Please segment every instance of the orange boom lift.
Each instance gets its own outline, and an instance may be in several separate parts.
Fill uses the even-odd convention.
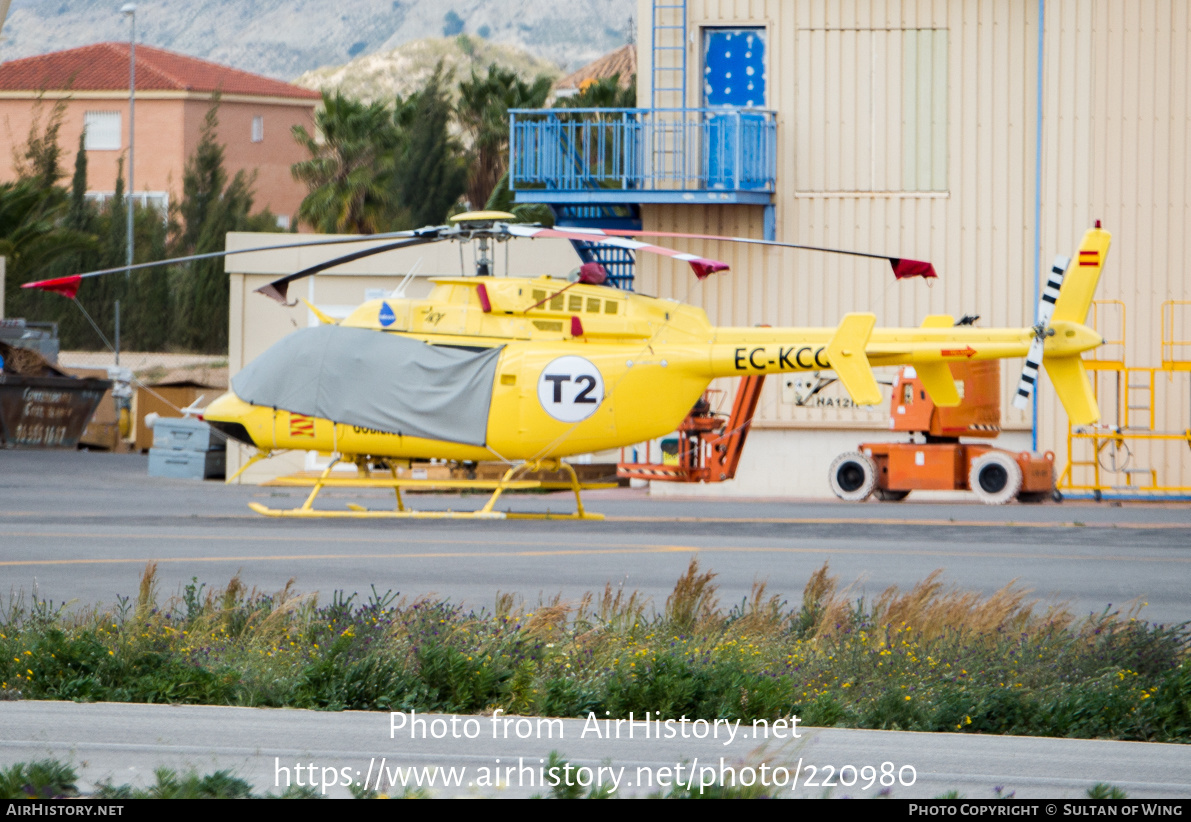
[[[764,374],[742,377],[728,418],[712,412],[708,391],[703,395],[677,429],[677,454],[674,463],[650,463],[647,444],[646,463],[620,461],[616,475],[623,478],[676,482],[721,482],[734,478],[765,379]]]
[[[911,442],[885,442],[861,443],[859,451],[842,454],[833,462],[828,475],[832,489],[842,500],[861,501],[874,494],[883,501],[898,501],[906,498],[912,490],[971,490],[986,504],[1003,504],[1015,498],[1023,502],[1039,502],[1054,492],[1054,453],[1009,452],[981,442],[963,442],[960,437],[989,439],[1000,434],[1000,361],[953,362],[950,366],[960,397],[959,405],[941,408],[933,402],[927,386],[911,365],[901,368],[893,384],[890,417],[891,430],[911,433]]]

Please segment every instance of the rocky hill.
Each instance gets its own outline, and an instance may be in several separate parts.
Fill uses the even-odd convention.
[[[406,96],[422,87],[440,61],[453,79],[450,89],[457,90],[457,82],[467,78],[472,71],[483,74],[491,63],[513,71],[528,82],[542,74],[557,80],[561,73],[557,65],[537,58],[517,47],[498,44],[468,35],[460,35],[453,38],[434,38],[410,42],[390,51],[382,51],[357,58],[342,66],[329,66],[304,73],[294,80],[297,85],[317,90],[338,90],[349,96],[370,102],[374,100],[390,100],[396,95]]]
[[[136,17],[138,41],[269,76],[289,80],[320,67],[342,65],[358,57],[383,52],[415,40],[470,35],[493,44],[519,47],[567,72],[622,45],[630,38],[636,0],[469,0],[340,0],[333,4],[309,0],[146,0],[139,2]],[[0,59],[6,60],[109,40],[127,40],[130,26],[114,0],[14,0],[0,40]]]

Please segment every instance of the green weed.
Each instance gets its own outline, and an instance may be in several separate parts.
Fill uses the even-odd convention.
[[[1097,783],[1091,788],[1087,790],[1086,794],[1088,799],[1128,799],[1127,793],[1121,788],[1105,783]]]
[[[770,720],[798,715],[803,725],[1191,742],[1191,673],[1188,626],[1163,627],[1111,609],[1079,620],[1063,608],[1042,608],[1014,585],[988,596],[946,587],[938,571],[906,591],[892,588],[869,598],[856,597],[823,567],[813,574],[793,606],[760,583],[731,609],[719,605],[714,574],[692,561],[659,612],[639,593],[610,585],[571,604],[549,596],[532,605],[509,593],[498,596],[493,612],[466,610],[447,601],[407,600],[374,588],[365,600],[336,591],[325,604],[289,585],[274,594],[250,589],[237,577],[219,589],[191,580],[176,597],[163,601],[157,590],[154,566],[147,566],[135,598],[121,599],[116,608],[71,611],[15,596],[0,611],[0,698],[161,702],[309,708],[477,713],[499,708],[509,713],[620,718],[649,711],[666,718]]]
[[[60,762],[48,759],[29,763],[18,763],[0,770],[0,799],[12,800],[25,799],[45,799],[77,796],[78,792],[76,787],[77,775],[73,768]]]

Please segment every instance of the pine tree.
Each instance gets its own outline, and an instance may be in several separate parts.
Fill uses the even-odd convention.
[[[54,316],[59,325],[59,337],[62,349],[94,348],[101,344],[93,329],[76,307],[57,295],[47,294],[41,298],[43,316]],[[93,233],[95,209],[86,199],[87,183],[87,161],[84,133],[80,133],[79,142],[71,184],[69,205],[65,220],[65,226],[79,232]],[[95,261],[95,252],[74,254],[55,267],[54,276],[62,276],[86,270],[88,263]]]
[[[101,268],[114,267],[127,262],[127,224],[126,208],[131,207],[124,194],[125,179],[123,175],[124,157],[117,159],[117,176],[115,184],[115,190],[106,210],[110,219],[107,228],[107,236],[103,252],[105,259],[101,259]]]
[[[441,62],[427,85],[404,105],[399,105],[396,115],[400,117],[412,107],[413,115],[409,118],[406,149],[395,175],[394,186],[398,201],[409,211],[409,218],[414,226],[437,224],[442,222],[465,189],[467,174],[460,146],[449,134],[451,108],[444,92]]]
[[[123,345],[126,350],[159,351],[166,350],[172,344],[169,336],[172,326],[172,302],[167,271],[155,268],[133,272],[126,284],[125,296],[121,304]],[[162,212],[153,207],[141,207],[134,210],[134,233],[135,263],[167,258],[167,238],[168,228]],[[112,275],[117,279],[123,279],[117,275]]]
[[[224,249],[227,232],[242,230],[268,230],[276,227],[273,218],[267,213],[251,217],[254,177],[238,171],[229,184],[224,165],[224,148],[217,139],[219,101],[217,97],[207,113],[196,151],[187,162],[183,177],[183,196],[177,212],[181,220],[173,253],[178,256],[207,253]],[[184,349],[214,353],[226,353],[228,340],[229,283],[222,260],[214,259],[189,264],[172,272],[171,283],[175,301],[174,325],[169,338]]]
[[[223,166],[224,148],[217,140],[219,100],[217,96],[206,114],[198,145],[194,154],[186,163],[183,179],[183,194],[180,210],[182,226],[179,242],[179,254],[203,253],[198,250],[200,236],[211,212],[217,205],[222,195],[227,179]]]
[[[127,234],[126,209],[132,205],[125,196],[124,157],[117,159],[117,173],[114,195],[105,204],[97,227],[99,236],[99,251],[96,268],[108,268],[121,266],[126,263]],[[114,342],[114,328],[115,302],[120,299],[122,310],[128,305],[125,296],[128,290],[128,281],[123,273],[89,280],[86,293],[80,292],[79,303],[91,316],[108,340]],[[86,348],[102,348],[104,343],[90,329],[89,323],[82,333],[84,340],[91,343]],[[127,351],[127,346],[121,341],[121,347]]]
[[[74,174],[72,178],[70,204],[67,220],[69,226],[78,230],[84,230],[88,227],[90,212],[86,199],[87,183],[87,158],[85,146],[85,131],[80,133],[78,149],[76,153]]]
[[[54,124],[61,117],[53,117],[45,134],[35,125],[25,146],[17,155],[23,160],[23,177],[10,191],[24,191],[26,210],[19,225],[0,225],[0,231],[11,249],[8,261],[10,283],[64,276],[86,270],[94,264],[98,246],[94,223],[95,207],[86,200],[86,157],[81,136],[70,193],[51,182],[63,176],[58,166],[61,153],[57,146],[57,129]],[[8,294],[9,310],[30,320],[54,322],[58,324],[61,345],[65,348],[101,348],[102,342],[79,310],[71,302],[56,294],[10,288]],[[0,210],[7,211],[23,199],[19,197],[14,200],[6,198],[7,206]]]
[[[30,131],[23,152],[17,155],[19,178],[28,180],[44,191],[48,191],[55,187],[58,181],[63,175],[61,168],[61,157],[62,151],[58,141],[60,131],[66,108],[66,100],[61,100],[55,104],[51,111],[44,130],[40,126],[40,115],[43,102],[40,98],[35,105]]]

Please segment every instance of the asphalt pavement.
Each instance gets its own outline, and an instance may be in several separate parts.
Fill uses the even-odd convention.
[[[524,797],[548,792],[552,779],[613,786],[619,796],[648,796],[691,783],[697,796],[701,785],[763,783],[776,798],[865,797],[932,798],[954,791],[969,799],[1082,798],[1095,783],[1112,784],[1133,799],[1191,798],[1191,746],[1143,743],[787,727],[704,725],[606,724],[593,719],[541,720],[535,718],[306,711],[218,707],[21,702],[0,704],[0,764],[52,757],[75,764],[85,789],[97,783],[152,785],[158,766],[205,774],[227,768],[261,792],[279,793],[292,784],[312,785],[330,797],[347,797],[352,783],[395,796],[418,784],[435,797],[481,796]],[[571,763],[572,771],[549,772],[552,751]]]
[[[437,595],[474,608],[492,608],[498,592],[513,592],[531,603],[560,594],[568,601],[608,584],[641,591],[659,608],[692,558],[714,573],[722,605],[739,603],[757,580],[796,603],[809,576],[825,563],[854,596],[873,596],[891,585],[910,587],[939,568],[947,585],[990,593],[1010,583],[1031,591],[1041,607],[1062,603],[1077,613],[1139,608],[1140,618],[1166,623],[1191,621],[1191,505],[1071,502],[993,507],[959,502],[843,503],[807,500],[653,499],[637,488],[590,492],[584,499],[606,521],[294,520],[264,518],[248,510],[249,501],[290,508],[303,500],[305,490],[150,478],[145,456],[74,452],[0,451],[0,593],[85,606],[134,595],[145,563],[156,562],[160,597],[175,595],[192,579],[220,587],[237,573],[246,585],[270,592],[293,580],[300,591]],[[1096,781],[1122,786],[1133,798],[1191,797],[1191,748],[1173,745],[802,728],[801,739],[763,740],[755,728],[737,728],[737,736],[695,736],[608,738],[579,719],[544,727],[514,723],[499,735],[491,717],[428,717],[428,739],[391,736],[390,715],[202,707],[0,702],[0,763],[55,756],[76,764],[85,782],[148,782],[155,767],[231,769],[265,792],[297,778],[342,797],[353,780],[401,793],[400,780],[437,778],[432,794],[520,796],[541,792],[541,768],[556,750],[593,779],[619,777],[618,792],[643,796],[704,775],[698,767],[735,768],[740,778],[787,779],[778,796],[872,796],[886,787],[894,797],[931,797],[954,789],[971,798],[1080,797]],[[570,494],[507,495],[500,504],[513,510],[573,511]],[[343,510],[350,501],[378,509],[389,504],[388,493],[332,491],[319,504]],[[483,496],[408,495],[416,508],[478,509]],[[441,784],[454,772],[458,785]]]
[[[661,603],[693,557],[715,574],[722,603],[740,602],[756,581],[766,581],[769,591],[797,600],[810,574],[824,564],[858,596],[878,594],[891,584],[908,588],[939,568],[948,584],[989,593],[1011,583],[1030,591],[1043,604],[1064,603],[1077,614],[1137,607],[1142,618],[1164,623],[1191,621],[1191,504],[1076,503],[992,506],[968,503],[846,503],[807,500],[653,499],[642,489],[615,489],[585,494],[588,507],[609,517],[602,521],[294,520],[264,518],[248,510],[249,501],[285,508],[300,504],[306,490],[149,478],[146,456],[77,452],[0,451],[0,590],[33,593],[56,602],[107,603],[133,593],[147,561],[156,561],[161,594],[176,594],[193,579],[219,586],[238,573],[247,585],[277,591],[293,578],[298,590],[368,594],[372,587],[413,597],[432,594],[474,607],[492,607],[497,592],[571,599],[609,584],[635,589]],[[572,511],[571,494],[508,494],[500,505],[515,510]],[[325,491],[318,504],[343,511],[351,500],[376,509],[391,504],[388,492]],[[484,496],[406,495],[418,508],[478,509]]]

